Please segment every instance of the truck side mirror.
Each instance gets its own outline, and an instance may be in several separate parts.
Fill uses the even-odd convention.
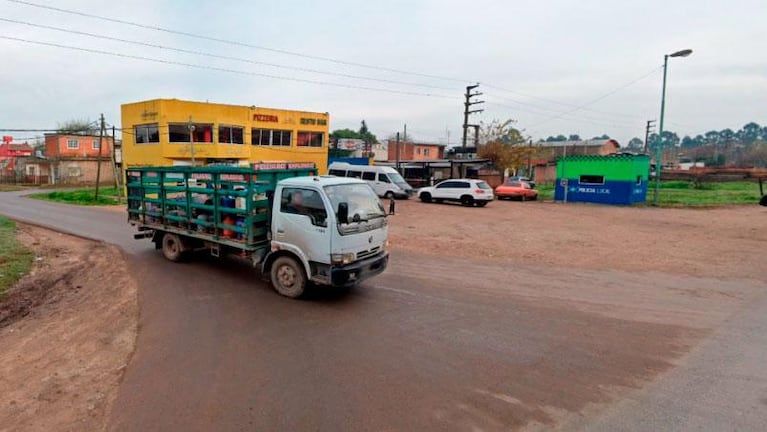
[[[338,208],[337,212],[338,222],[344,224],[348,224],[348,203],[344,202],[342,202],[338,204]]]

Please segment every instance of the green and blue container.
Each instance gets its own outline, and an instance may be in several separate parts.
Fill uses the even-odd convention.
[[[648,187],[650,164],[650,158],[646,155],[617,154],[604,156],[598,155],[576,155],[560,158],[557,162],[557,179],[555,189],[555,201],[583,202],[618,205],[629,205],[646,202],[646,196]]]

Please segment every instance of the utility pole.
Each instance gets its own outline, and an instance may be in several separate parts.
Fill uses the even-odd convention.
[[[99,196],[100,177],[101,171],[101,157],[103,145],[103,140],[105,132],[105,122],[103,112],[100,116],[100,125],[99,146],[97,160],[97,173],[96,177],[95,200],[97,203]]]
[[[191,165],[194,166],[196,165],[195,161],[194,142],[194,136],[195,126],[192,121],[192,117],[190,115],[188,123],[188,128],[190,136],[190,141]]]
[[[112,145],[111,158],[114,181],[115,187],[117,191],[118,197],[122,197],[122,189],[120,188],[120,184],[119,177],[122,175],[121,170],[118,170],[116,154],[116,128],[113,124],[112,129]]]
[[[649,137],[654,127],[655,120],[648,120],[646,124],[646,132],[644,144],[644,153],[648,155],[648,145]]]
[[[396,150],[395,154],[396,160],[396,169],[399,174],[400,170],[400,134],[398,131],[396,134]]]
[[[472,93],[472,90],[479,87],[479,83],[474,85],[468,86],[466,88],[465,99],[464,106],[465,104],[464,115],[463,131],[462,144],[462,148],[465,155],[465,151],[467,142],[467,131],[470,126],[468,122],[469,116],[470,114],[482,112],[484,110],[482,109],[471,110],[470,107],[473,105],[484,103],[484,101],[476,101],[472,102],[471,98],[482,95],[482,93],[478,92]]]

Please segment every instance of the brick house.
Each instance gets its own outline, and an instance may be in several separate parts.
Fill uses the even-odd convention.
[[[420,160],[429,160],[444,159],[445,148],[445,144],[431,144],[407,142],[399,142],[399,160],[405,160],[409,161]],[[388,160],[393,161],[397,160],[397,149],[398,145],[395,141],[389,140],[387,145],[388,151]]]
[[[94,184],[96,180],[99,163],[101,164],[101,183],[114,182],[112,155],[114,146],[112,137],[104,136],[102,141],[104,146],[101,150],[101,155],[99,159],[99,136],[74,134],[57,134],[45,134],[45,155],[49,162],[50,170],[53,174],[51,183]],[[40,162],[40,171],[45,171],[44,163]]]

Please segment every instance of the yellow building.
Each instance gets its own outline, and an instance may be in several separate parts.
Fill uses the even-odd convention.
[[[121,105],[123,136],[122,152],[124,167],[143,166],[201,165],[215,163],[229,163],[243,165],[254,162],[275,161],[295,161],[315,163],[321,174],[327,171],[328,113],[321,113],[187,101],[172,99],[156,99]]]

